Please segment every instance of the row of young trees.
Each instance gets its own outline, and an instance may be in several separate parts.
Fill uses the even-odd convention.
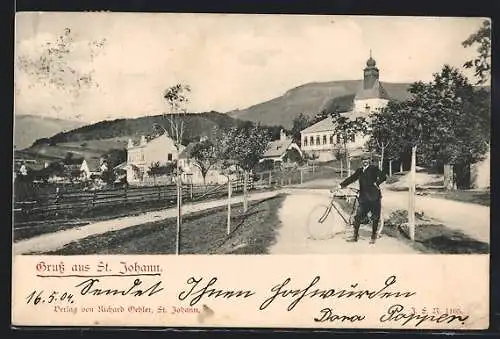
[[[215,137],[197,142],[190,152],[190,157],[194,162],[194,166],[198,167],[205,181],[208,172],[216,163],[227,177],[230,185],[230,175],[234,173],[243,173],[244,181],[244,189],[243,208],[245,213],[248,208],[248,199],[247,190],[249,175],[259,161],[266,150],[271,137],[270,130],[258,125],[247,125],[224,129],[216,129],[213,134]],[[188,85],[177,84],[168,88],[163,95],[170,109],[170,114],[165,115],[165,126],[157,126],[168,132],[173,139],[178,152],[180,153],[182,146],[183,135],[185,131],[182,118],[187,112],[186,105],[189,101],[189,94],[191,90]],[[177,221],[176,254],[180,252],[180,235],[182,220],[182,213],[181,209],[182,203],[181,178],[182,170],[177,160],[175,172],[177,187]]]

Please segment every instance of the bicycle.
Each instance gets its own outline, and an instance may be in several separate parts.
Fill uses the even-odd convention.
[[[318,205],[313,208],[308,217],[308,232],[311,240],[324,240],[331,239],[337,235],[343,233],[346,238],[353,235],[354,231],[354,219],[359,201],[359,190],[354,188],[348,188],[355,193],[349,194],[340,191],[332,192],[328,205]],[[340,210],[335,203],[335,198],[353,199],[354,201],[352,208],[348,216],[348,221],[344,215],[346,213]],[[343,219],[345,228],[339,231],[335,231],[336,228],[334,222],[326,222],[332,210],[332,208],[336,210],[338,215]],[[367,215],[365,219],[361,221],[362,225],[367,224],[371,224],[371,216]],[[380,238],[383,227],[383,222],[381,227],[378,227],[377,233],[377,237]]]

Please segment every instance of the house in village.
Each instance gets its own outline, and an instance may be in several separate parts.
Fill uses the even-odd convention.
[[[280,139],[269,142],[267,150],[259,161],[262,167],[266,169],[274,169],[278,167],[284,166],[300,162],[303,158],[303,153],[300,147],[294,142],[292,138],[288,137],[282,129],[280,132]]]
[[[152,165],[158,163],[161,167],[172,163],[179,159],[179,154],[184,150],[184,146],[181,145],[178,151],[174,140],[166,133],[160,135],[149,137],[141,136],[139,140],[135,140],[129,139],[127,147],[127,162],[126,166],[121,166],[126,168],[126,176],[128,184],[146,185],[156,183],[157,178],[152,178],[148,173]]]
[[[363,117],[367,119],[375,112],[386,106],[390,99],[386,91],[383,87],[379,80],[379,70],[376,66],[376,62],[372,57],[370,52],[370,56],[366,63],[362,84],[355,95],[351,111],[340,113],[345,116],[353,120],[359,117]],[[301,145],[302,151],[310,155],[315,155],[318,161],[323,162],[330,161],[335,159],[334,150],[342,141],[339,135],[335,135],[333,122],[331,118],[327,117],[301,131]],[[348,141],[346,146],[351,156],[355,156],[362,151],[370,136],[357,135]]]
[[[81,160],[80,170],[81,172],[81,178],[84,180],[89,180],[93,178],[94,176],[98,176],[102,174],[102,172],[106,171],[107,170],[107,166],[106,162],[102,161],[101,159],[95,158],[85,158]]]

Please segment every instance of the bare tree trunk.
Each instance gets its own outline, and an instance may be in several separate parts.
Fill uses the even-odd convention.
[[[403,173],[403,161],[404,160],[400,159],[400,167],[399,172],[402,173]]]
[[[454,190],[456,186],[455,185],[454,179],[455,175],[454,166],[451,164],[445,164],[444,167],[444,185],[447,190]]]
[[[350,176],[351,174],[351,163],[349,155],[348,154],[346,159],[347,163],[347,176]]]
[[[343,161],[341,157],[340,160],[340,177],[343,178]]]
[[[384,157],[385,147],[383,144],[381,148],[381,152],[380,167],[379,165],[381,171],[382,169],[383,171]]]
[[[232,188],[232,184],[231,179],[228,175],[228,199],[227,212],[228,210],[227,217],[227,235],[229,235],[231,230],[231,204]]]
[[[393,159],[389,160],[389,177],[393,176],[392,175],[392,164],[393,160],[391,160]]]
[[[178,160],[177,162],[176,182],[177,198],[177,214],[176,235],[176,254],[179,255],[180,253],[180,243],[181,221],[181,200],[180,179],[180,168]]]
[[[409,200],[408,217],[408,221],[409,235],[411,240],[414,241],[415,239],[415,207],[416,173],[416,152],[417,146],[412,146],[411,163],[410,175],[409,188]]]
[[[246,213],[248,209],[248,205],[247,188],[247,179],[248,177],[246,169],[244,172],[243,195],[244,195],[243,200],[243,209],[244,213]]]

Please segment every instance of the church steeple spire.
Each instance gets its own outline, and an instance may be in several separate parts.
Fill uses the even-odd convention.
[[[366,67],[364,70],[364,77],[363,88],[366,89],[372,88],[374,84],[379,78],[379,71],[377,67],[376,66],[376,62],[372,57],[372,50],[370,49],[369,59],[368,59],[366,63]]]

